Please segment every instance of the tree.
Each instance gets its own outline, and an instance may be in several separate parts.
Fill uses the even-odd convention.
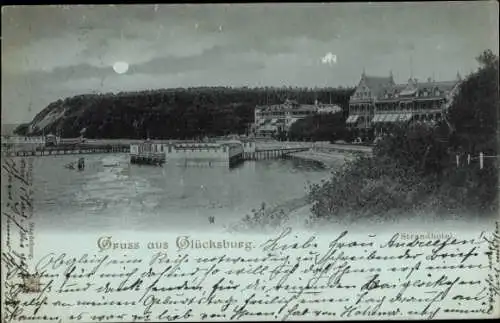
[[[447,144],[441,141],[440,130],[440,124],[433,125],[422,123],[414,123],[409,126],[405,125],[394,126],[390,132],[379,141],[377,143],[374,148],[374,154],[376,157],[383,158],[387,157],[405,167],[410,168],[423,175],[440,175],[448,163]]]
[[[450,108],[448,116],[450,122],[455,130],[452,134],[450,140],[455,150],[475,154],[482,151],[491,154],[497,154],[498,150],[498,141],[499,93],[499,82],[498,78],[499,66],[499,58],[490,50],[485,50],[477,59],[481,66],[478,71],[468,76],[466,80],[460,85],[459,91]]]
[[[345,140],[347,136],[347,132],[344,119],[342,113],[309,116],[303,119],[298,120],[290,126],[288,137],[289,135],[290,140],[298,140],[331,141],[341,139]]]

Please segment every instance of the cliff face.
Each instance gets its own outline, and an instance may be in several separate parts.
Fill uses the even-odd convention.
[[[192,88],[190,89],[175,89],[109,94],[93,94],[76,96],[51,103],[37,115],[27,126],[18,128],[18,134],[37,135],[52,133],[59,134],[63,137],[77,137],[83,132],[86,138],[164,138],[189,139],[207,136],[219,136],[229,134],[244,134],[254,119],[254,106],[261,104],[281,103],[287,97],[298,98],[301,102],[310,103],[319,98],[327,99],[332,98],[332,102],[346,107],[351,89],[325,89],[317,91],[306,89],[281,89],[215,88]]]

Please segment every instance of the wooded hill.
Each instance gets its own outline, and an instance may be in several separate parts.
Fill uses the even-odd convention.
[[[15,132],[20,135],[38,135],[50,133],[59,134],[63,137],[78,137],[84,128],[86,138],[126,138],[139,139],[143,138],[174,139],[194,139],[206,136],[218,136],[230,134],[244,134],[248,132],[249,126],[254,120],[254,108],[258,105],[283,103],[285,99],[292,99],[304,104],[312,104],[317,100],[323,103],[337,104],[343,108],[344,116],[347,117],[349,96],[354,92],[353,88],[276,88],[272,87],[256,88],[203,87],[154,90],[150,91],[79,95],[54,102],[38,113],[30,123],[19,126]]]

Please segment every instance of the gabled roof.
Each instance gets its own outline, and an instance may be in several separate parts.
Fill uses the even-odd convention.
[[[418,97],[422,97],[424,91],[428,91],[428,96],[431,97],[434,95],[434,90],[437,89],[439,90],[440,94],[439,96],[447,95],[457,85],[459,81],[455,80],[456,81],[438,81],[426,82],[420,83],[415,81],[410,84],[396,84],[389,88],[384,88],[379,97],[378,96],[378,101],[393,100],[396,98],[396,95],[400,96],[406,95],[410,97],[414,97],[418,93]],[[385,97],[387,93],[387,98]]]
[[[379,101],[388,100],[392,100],[397,99],[396,96],[397,95],[407,87],[407,85],[405,84],[396,84],[389,87],[384,88],[381,92],[378,98]],[[387,93],[387,98],[385,97],[386,95]]]
[[[370,90],[374,96],[379,96],[383,90],[390,87],[394,85],[392,77],[382,77],[368,76],[364,76],[364,81],[366,85]]]
[[[452,90],[457,84],[460,81],[454,80],[456,81],[449,81],[431,82],[417,83],[416,85],[418,89],[422,91],[422,90],[427,89],[428,91],[436,88],[441,91],[448,92]]]

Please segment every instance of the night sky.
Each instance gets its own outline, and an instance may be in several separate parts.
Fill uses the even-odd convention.
[[[389,76],[391,69],[397,82],[406,82],[412,70],[414,77],[423,80],[433,76],[436,80],[454,79],[458,70],[463,76],[478,67],[475,57],[488,47],[498,54],[498,2],[475,2],[401,3],[263,4],[174,5],[2,7],[2,123],[26,122],[52,101],[77,94],[175,87],[222,85],[233,86],[352,86],[357,83],[364,68],[369,75]],[[126,62],[129,66],[128,71],[120,75],[112,67],[117,62]]]

